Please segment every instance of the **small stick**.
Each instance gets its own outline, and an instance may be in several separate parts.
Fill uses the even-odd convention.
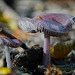
[[[6,36],[11,39],[18,39],[12,35],[4,30],[5,29],[0,28],[0,33],[4,34]],[[26,44],[22,42],[21,48],[22,47],[24,49],[29,49],[26,45]]]

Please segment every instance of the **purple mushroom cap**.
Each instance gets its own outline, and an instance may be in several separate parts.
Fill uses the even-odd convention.
[[[0,37],[0,39],[1,43],[9,47],[15,48],[21,46],[22,44],[22,42],[20,40],[16,39],[12,39]]]
[[[72,24],[73,25],[75,21],[75,17],[65,14],[49,14],[45,15],[42,15],[35,17],[31,19],[32,18],[22,18],[19,22],[19,27],[25,32],[32,32],[34,30],[36,32],[40,31],[41,32],[47,33],[47,35],[54,36],[60,36],[60,35],[68,33],[72,28]]]

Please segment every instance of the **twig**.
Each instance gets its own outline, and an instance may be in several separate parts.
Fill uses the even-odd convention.
[[[4,34],[6,36],[11,39],[18,39],[12,35],[4,30],[5,29],[0,29],[0,33]],[[25,43],[22,43],[21,47],[24,49],[29,49],[26,45]]]

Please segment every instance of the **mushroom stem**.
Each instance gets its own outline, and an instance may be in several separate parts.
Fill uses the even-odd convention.
[[[50,61],[51,54],[50,56],[50,36],[47,36],[45,33],[44,36],[44,41],[43,54],[43,65],[47,67],[50,63],[51,59]]]
[[[6,46],[4,46],[5,50],[6,60],[7,64],[7,68],[11,68],[11,61],[10,57],[9,48]]]

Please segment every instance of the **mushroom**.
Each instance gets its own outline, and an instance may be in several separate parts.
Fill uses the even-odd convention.
[[[9,47],[15,48],[21,46],[22,44],[22,42],[20,40],[16,39],[12,39],[0,37],[0,44],[3,44],[4,46],[6,58],[7,66],[9,68],[11,68],[11,61],[10,56]]]
[[[19,27],[25,32],[44,32],[44,40],[43,55],[43,65],[47,67],[51,62],[50,56],[51,58],[50,51],[50,36],[58,36],[58,37],[69,32],[72,28],[72,24],[73,25],[75,21],[75,17],[71,16],[67,14],[57,14],[53,13],[55,14],[47,14],[38,16],[31,19],[32,18],[23,18],[20,20],[19,21]]]

